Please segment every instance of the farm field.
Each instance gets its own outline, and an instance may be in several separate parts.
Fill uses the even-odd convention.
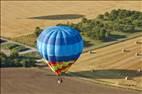
[[[118,88],[97,84],[90,81],[86,81],[81,79],[78,79],[78,75],[80,77],[84,77],[95,80],[104,81],[109,83],[107,84],[114,83],[112,84],[126,85],[130,85],[126,87],[128,87],[140,89],[142,89],[141,83],[142,81],[142,73],[138,73],[136,69],[142,68],[142,60],[140,57],[136,56],[135,55],[136,52],[142,50],[140,46],[136,46],[136,41],[142,41],[141,37],[139,37],[127,41],[121,42],[117,44],[94,50],[96,53],[92,54],[86,53],[82,54],[80,58],[71,68],[68,73],[72,75],[70,76],[63,76],[64,80],[64,83],[60,86],[57,85],[56,81],[57,77],[51,71],[46,68],[47,69],[29,68],[1,68],[1,90],[2,94],[18,94],[20,93],[25,94],[29,94],[33,93],[36,94],[40,93],[44,94],[49,93],[56,94],[60,92],[61,93],[66,93],[70,92],[70,94],[91,94],[95,92],[102,94],[114,94],[114,90],[117,94],[138,94],[142,91],[136,91]],[[122,48],[128,48],[126,49],[130,52],[122,52]],[[131,77],[127,80],[124,80],[125,76]],[[79,90],[83,88],[86,88],[83,90]],[[140,48],[139,50],[136,49]]]
[[[82,54],[80,58],[77,61],[71,68],[69,73],[78,75],[84,77],[95,79],[112,83],[113,84],[117,84],[130,85],[130,87],[134,87],[142,89],[142,75],[141,71],[139,74],[137,71],[138,69],[142,69],[142,60],[141,56],[136,56],[136,54],[137,52],[142,53],[142,44],[136,44],[136,41],[141,41],[142,43],[142,37],[136,37],[138,38],[131,39],[123,42],[102,48],[94,50],[92,51],[95,53],[90,54],[89,52],[87,53]],[[126,49],[129,51],[127,52],[123,52],[122,49]],[[125,78],[127,75],[129,79],[130,77],[130,80],[125,80]]]
[[[27,45],[32,49],[36,51],[35,47],[35,43],[36,37],[34,33],[36,27],[38,26],[42,28],[58,24],[59,23],[78,22],[84,17],[91,19],[95,17],[100,14],[111,11],[113,9],[120,9],[137,10],[142,12],[142,1],[82,1],[41,1],[1,1],[1,36],[21,43],[26,44],[25,47],[19,45],[19,46],[13,50],[21,51],[21,52],[25,50]],[[98,81],[119,86],[125,86],[129,88],[137,89],[142,90],[142,72],[137,72],[140,68],[142,71],[142,44],[136,44],[136,41],[142,42],[142,36],[136,38],[128,39],[135,36],[134,32],[131,36],[127,35],[125,36],[128,40],[102,48],[96,49],[91,52],[83,53],[77,62],[70,68],[69,72],[70,76],[81,77],[89,78],[94,81]],[[38,93],[42,91],[47,92],[45,88],[41,88],[41,86],[45,87],[50,86],[45,84],[46,81],[48,83],[53,81],[51,78],[56,79],[51,73],[45,77],[46,74],[41,74],[36,68],[35,70],[31,69],[17,68],[13,71],[12,68],[6,68],[2,70],[3,74],[2,79],[3,85],[2,89],[5,94],[7,89],[8,89],[9,94],[13,91],[13,94],[18,94],[22,91],[28,94],[31,94],[31,92]],[[26,58],[29,57],[35,59],[41,59],[38,53],[31,52],[23,55],[22,56]],[[34,82],[41,82],[35,77],[33,81],[32,78],[37,76],[43,79],[38,87],[34,87],[38,85]],[[95,40],[91,40],[92,44],[96,46],[104,46],[99,41],[95,44]],[[14,85],[17,87],[13,87],[13,83],[16,81],[20,81],[22,79],[23,83]],[[2,47],[9,50],[14,45],[7,45]],[[65,92],[60,90],[55,92],[54,90],[55,94]],[[81,88],[88,88],[85,92],[89,92],[89,88],[86,86]],[[19,89],[16,88],[24,85],[28,87],[23,87]],[[9,81],[7,82],[8,88],[6,87],[6,82],[5,78]],[[68,91],[68,87],[64,88],[61,89],[66,89],[66,93]],[[136,53],[140,53],[141,55],[137,57]],[[129,51],[123,52],[122,50],[125,49]],[[92,87],[90,93],[94,92]],[[69,82],[69,87],[71,87],[71,82]],[[55,84],[54,82],[53,89],[55,89]],[[77,85],[77,82],[72,82],[76,85]],[[78,87],[83,86],[81,83]],[[69,91],[74,94],[73,90]],[[136,35],[140,35],[139,31]],[[29,72],[31,70],[27,76],[26,72]],[[23,79],[20,77],[25,77],[26,79]],[[18,91],[15,93],[13,89]],[[49,88],[48,92],[52,92]],[[20,72],[24,74],[25,75],[21,75]],[[6,75],[10,73],[12,75]],[[108,94],[112,94],[109,91]],[[46,80],[48,77],[48,81]],[[35,91],[32,90],[35,89]],[[124,39],[126,38],[121,38]],[[19,71],[16,70],[21,70]],[[66,79],[69,80],[71,79]],[[67,85],[68,81],[66,84]],[[75,91],[78,92],[80,91]],[[124,93],[119,93],[122,94]],[[127,93],[130,94],[132,93]]]
[[[1,1],[1,36],[11,38],[25,35],[30,34],[34,31],[35,27],[39,26],[40,27],[44,27],[58,24],[59,23],[67,23],[68,21],[73,22],[78,22],[83,17],[90,18],[94,18],[99,14],[101,14],[107,11],[111,11],[113,9],[119,9],[117,8],[135,10],[142,11],[141,8],[142,1],[82,1],[39,1],[33,2],[35,1]]]
[[[138,94],[141,92],[139,91],[130,90],[119,88],[106,86],[97,84],[73,77],[64,77],[64,82],[60,85],[57,84],[57,77],[50,71],[49,70],[43,71],[39,69],[35,68],[2,68],[1,71],[1,94],[59,94],[94,94],[94,92],[97,92],[99,94],[114,94],[114,90],[116,94]]]

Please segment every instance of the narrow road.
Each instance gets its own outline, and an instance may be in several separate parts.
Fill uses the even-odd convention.
[[[33,47],[27,45],[17,42],[3,38],[1,36],[1,39],[6,41],[6,42],[2,44],[10,43],[17,44],[25,47],[30,49],[34,51],[37,51],[37,49]]]

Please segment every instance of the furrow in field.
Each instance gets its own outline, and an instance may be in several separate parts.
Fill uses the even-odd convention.
[[[130,64],[137,60],[138,61],[139,61],[137,57],[136,58],[134,54],[133,56],[130,56],[126,57],[126,58],[114,63],[113,65],[108,66],[108,68],[120,68],[124,67],[125,68],[129,62],[129,64]]]
[[[116,68],[124,64],[128,64],[124,62],[128,62],[132,61],[135,62],[139,62],[136,57],[135,59],[131,59],[131,57],[135,56],[136,53],[138,49],[138,46],[136,45],[136,41],[140,39],[140,37],[137,38],[129,40],[116,44],[108,46],[104,48],[96,49],[97,54],[94,54],[84,53],[77,62],[78,63],[76,63],[71,67],[71,71],[83,71],[95,69],[109,69],[109,67],[114,66]],[[125,48],[129,50],[131,51],[129,52],[124,52],[123,54],[122,49],[119,48]],[[124,68],[128,66],[126,65],[124,65]],[[134,66],[138,66],[136,68],[139,66],[137,65]],[[138,64],[140,63],[135,63]],[[83,69],[82,67],[83,65]],[[111,54],[108,54],[109,53]]]
[[[114,49],[107,51],[102,52],[104,51],[100,52],[95,53],[97,54],[89,54],[88,52],[88,56],[83,56],[85,57],[82,56],[80,60],[79,58],[79,62],[88,61],[96,58],[105,57],[111,54],[119,52],[122,52],[122,48],[118,48]],[[130,44],[132,45],[127,46],[128,49],[132,48],[134,45]]]
[[[120,67],[118,66],[126,63],[123,63],[132,59],[132,58],[135,59],[138,57],[135,57],[135,53],[133,52],[134,53],[129,53],[129,54],[121,57],[117,60],[113,62],[115,64],[112,64],[106,68],[111,68]]]
[[[133,66],[131,66],[127,69],[137,70],[138,69],[142,69],[142,65],[141,61],[139,62]]]
[[[115,62],[116,60],[120,60],[122,56],[123,57],[127,57],[124,55],[130,54],[127,52],[128,53],[124,53],[120,51],[117,52],[113,54],[109,54],[105,56],[96,58],[94,56],[94,58],[87,61],[87,64],[92,65],[93,64],[97,64],[97,65],[101,64],[101,65]],[[131,50],[136,49],[135,45]],[[83,65],[86,64],[84,60]],[[119,58],[116,58],[117,57]],[[114,58],[115,58],[115,59],[114,60]]]
[[[95,59],[90,62],[91,61],[87,61],[79,64],[80,63],[76,63],[75,67],[82,66],[87,66],[83,68],[85,69],[82,70],[91,70],[95,68],[99,68],[108,69],[108,66],[116,64],[117,66],[116,62],[121,62],[119,61],[123,60],[128,57],[132,56],[134,53],[131,52],[131,53],[120,54],[118,57],[118,55],[115,57],[113,56],[109,58],[103,59],[96,61],[95,60]],[[132,48],[135,49],[135,48],[136,47]],[[97,63],[94,63],[95,62]]]
[[[138,70],[136,69],[142,68],[142,61],[139,59],[132,59],[134,60],[129,62],[131,63],[128,62],[128,63],[124,65],[123,64],[121,68],[126,69],[133,69]]]
[[[90,62],[90,60],[82,60],[80,61],[79,59],[78,62],[80,62],[80,63],[77,63],[81,65],[81,62],[84,63],[84,61],[87,63],[89,63]],[[95,56],[91,59],[93,61],[95,60],[96,61],[97,59],[101,59],[101,57],[97,58]],[[129,50],[133,50],[133,47],[127,47]],[[103,57],[106,57],[105,59],[109,59],[107,56],[109,56],[108,54]],[[118,54],[118,52],[115,53]],[[83,59],[85,59],[85,57]],[[136,47],[136,46],[133,46]],[[118,51],[121,52],[121,51]],[[95,59],[93,60],[93,59]],[[131,44],[132,44],[132,43]],[[128,46],[128,45],[127,46]],[[112,55],[113,56],[113,55]],[[121,56],[121,55],[120,55]],[[113,57],[112,57],[113,58]],[[82,59],[82,58],[81,58]],[[111,58],[110,59],[111,59]],[[84,65],[84,64],[83,65]]]
[[[113,52],[115,50],[122,49],[123,48],[127,48],[125,49],[129,48],[128,49],[132,47],[129,45],[136,45],[135,42],[141,38],[136,38],[134,39],[120,43],[112,45],[107,47],[94,50],[92,51],[96,51],[96,54],[83,53],[85,54],[81,55],[80,59],[81,58],[84,56],[86,57],[80,60],[82,60],[82,61],[86,59],[88,59],[94,56],[94,54],[97,58],[98,55],[102,55],[105,54],[103,55]],[[121,46],[122,45],[124,46]]]

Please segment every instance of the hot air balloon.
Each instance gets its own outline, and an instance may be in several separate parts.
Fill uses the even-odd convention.
[[[79,57],[83,50],[83,41],[80,35],[79,31],[71,27],[67,26],[50,26],[52,27],[45,28],[41,33],[37,39],[37,48],[39,52],[46,61],[48,65],[52,70],[52,71],[56,73],[56,75],[61,75],[62,72],[66,72],[69,68]]]

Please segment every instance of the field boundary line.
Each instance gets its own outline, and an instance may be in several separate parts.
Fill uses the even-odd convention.
[[[117,83],[107,81],[94,79],[88,78],[80,74],[79,75],[77,74],[67,74],[72,77],[76,76],[77,78],[82,79],[88,81],[95,82],[93,83],[100,84],[109,86],[116,87],[126,89],[134,90],[138,91],[142,91],[142,88],[138,88],[132,87],[125,85],[124,85]]]
[[[84,49],[83,53],[85,53],[89,51],[90,50],[94,50],[102,48],[115,44],[129,40],[136,38],[141,36],[142,38],[142,34],[138,34],[140,35],[133,36],[125,39],[120,40],[110,43],[106,44],[96,47],[92,47]]]
[[[115,44],[129,40],[136,38],[141,36],[142,38],[142,34],[137,34],[137,35],[129,37],[130,38],[123,39],[109,43],[107,43],[103,45],[101,45],[97,47],[91,46],[93,47],[84,48],[83,52],[81,53],[85,53],[91,50],[94,50],[102,48]],[[23,43],[14,41],[14,40],[4,37],[0,36],[0,38],[4,39],[5,40],[11,41],[19,44],[24,45],[30,48],[36,49],[36,47],[33,47]],[[29,33],[29,35],[30,35],[30,34]]]

